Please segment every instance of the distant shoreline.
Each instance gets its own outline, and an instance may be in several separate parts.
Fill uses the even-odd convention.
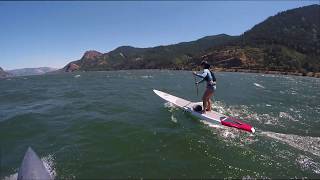
[[[284,71],[264,70],[251,69],[233,68],[220,68],[216,67],[212,69],[215,72],[234,72],[251,73],[268,74],[283,75],[302,76],[309,77],[320,78],[320,72],[308,72],[304,73],[300,72],[288,72]],[[41,75],[58,74],[83,72],[87,72],[110,71],[115,71],[134,70],[164,70],[181,71],[179,70],[186,71],[199,71],[199,69],[179,68],[161,68],[157,69],[128,69],[108,70],[103,70],[81,71],[81,70],[70,72],[50,72],[43,74],[39,74]],[[6,77],[0,77],[0,79],[12,78],[13,77],[18,77],[18,76],[8,76]],[[36,75],[25,75],[28,76],[38,76]],[[23,77],[24,76],[20,76],[19,77]]]
[[[320,78],[320,72],[315,72],[317,73],[312,72],[308,72],[304,73],[300,72],[291,72],[281,71],[263,70],[246,69],[238,68],[220,68],[217,67],[213,68],[214,73],[215,72],[236,72],[251,73],[268,74],[283,75],[302,76],[318,78]],[[181,71],[179,70],[186,71],[199,71],[199,69],[189,68],[161,68],[157,69],[127,69],[109,70],[100,70],[103,71],[114,71],[133,70],[166,70]],[[92,72],[90,71],[81,71],[84,72]],[[80,72],[78,71],[72,71],[75,72]],[[69,72],[64,72],[67,73]]]
[[[268,74],[283,75],[302,76],[309,77],[320,78],[320,72],[308,72],[304,73],[300,72],[280,71],[271,70],[253,69],[235,68],[226,68],[214,67],[213,70],[215,72],[236,72],[251,73]],[[195,69],[183,68],[179,69],[179,68],[169,68],[166,70],[185,70],[189,71],[196,70],[198,71],[200,69]],[[160,69],[163,70],[165,69]]]
[[[266,70],[262,70],[244,69],[240,69],[232,68],[228,69],[224,68],[215,68],[214,71],[219,72],[236,72],[253,73],[269,74],[284,75],[302,76],[304,76],[318,78],[320,78],[320,72],[315,72],[317,73],[312,72],[308,72],[304,73],[300,72],[294,72],[280,71]]]
[[[237,72],[250,73],[269,74],[284,75],[301,76],[312,77],[316,78],[320,78],[320,72],[315,72],[317,73],[312,72],[308,72],[304,73],[300,72],[290,72],[284,71],[264,70],[251,69],[235,68],[226,68],[214,67],[213,70],[215,72]],[[133,70],[166,70],[181,71],[179,70],[186,71],[198,71],[201,69],[195,68],[191,68],[185,67],[187,68],[171,68],[147,69],[142,68],[140,69],[131,69],[105,70],[95,70],[87,71],[83,70],[73,71],[74,74],[76,72],[86,72],[105,71],[114,71]],[[58,72],[58,75],[60,73],[72,73],[72,72]],[[49,72],[45,74],[56,74],[57,72],[53,73]]]

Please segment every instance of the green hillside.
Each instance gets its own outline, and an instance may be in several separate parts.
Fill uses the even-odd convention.
[[[231,69],[244,69],[272,71],[297,72],[303,73],[320,71],[320,5],[312,5],[281,12],[265,20],[239,36],[231,36],[224,34],[209,36],[194,41],[164,46],[160,46],[149,48],[138,48],[127,46],[118,47],[114,50],[104,54],[91,51],[86,53],[80,60],[72,62],[64,67],[64,71],[82,70],[86,71],[103,70],[138,69],[160,69],[164,68],[169,69],[192,69],[201,61],[203,57],[207,57],[207,60],[218,67]],[[76,68],[70,69],[71,65]]]

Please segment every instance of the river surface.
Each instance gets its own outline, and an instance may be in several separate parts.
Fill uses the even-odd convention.
[[[152,92],[153,88],[193,101],[200,101],[204,88],[201,84],[197,97],[193,74],[187,71],[147,70],[135,70],[133,71],[83,72],[49,75],[19,77],[0,79],[0,179],[15,179],[24,154],[28,146],[32,147],[39,155],[52,176],[56,179],[101,178],[298,178],[320,178],[320,79],[304,77],[240,73],[216,73],[217,88],[213,109],[221,113],[236,117],[254,126],[257,132],[253,134],[215,124],[206,124],[166,102]]]

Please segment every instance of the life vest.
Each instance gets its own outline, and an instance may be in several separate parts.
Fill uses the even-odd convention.
[[[211,74],[212,80],[214,83],[216,80],[214,73],[210,70],[209,70]],[[210,81],[209,78],[208,74],[204,79],[207,81]]]

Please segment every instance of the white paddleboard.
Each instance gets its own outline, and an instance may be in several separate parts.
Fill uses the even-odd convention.
[[[193,115],[210,123],[216,123],[221,124],[225,126],[233,127],[239,129],[253,133],[255,132],[255,130],[252,126],[241,121],[235,118],[227,116],[211,110],[212,111],[206,111],[205,115],[200,112],[195,111],[194,108],[197,105],[202,105],[202,103],[197,102],[193,102],[177,97],[161,91],[157,90],[153,90],[155,93],[163,99],[186,111],[191,113]]]

